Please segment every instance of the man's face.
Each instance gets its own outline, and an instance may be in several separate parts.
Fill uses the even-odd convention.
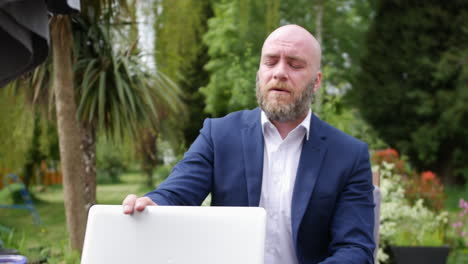
[[[269,38],[265,41],[262,51],[260,66],[257,75],[257,101],[262,109],[271,121],[285,122],[299,120],[305,117],[310,106],[313,95],[320,85],[321,75],[319,68],[319,61],[315,56],[321,56],[314,49],[310,42],[309,36],[303,36],[293,28],[294,33],[287,29],[272,33]]]

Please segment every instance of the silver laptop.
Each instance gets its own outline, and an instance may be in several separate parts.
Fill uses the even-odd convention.
[[[264,250],[266,215],[264,208],[252,207],[200,207],[178,206],[149,206],[142,212],[136,212],[132,215],[123,214],[122,205],[95,205],[90,209],[87,226],[81,264],[103,264],[107,263],[118,264],[140,263],[171,264],[264,264]]]

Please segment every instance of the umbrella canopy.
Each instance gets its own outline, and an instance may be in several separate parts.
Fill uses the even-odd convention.
[[[46,0],[46,3],[50,12],[57,14],[65,14],[77,12],[80,10],[80,0]]]
[[[21,75],[32,70],[40,64],[47,58],[49,51],[49,35],[48,20],[49,12],[60,14],[64,14],[79,11],[80,0],[0,0],[0,88]]]

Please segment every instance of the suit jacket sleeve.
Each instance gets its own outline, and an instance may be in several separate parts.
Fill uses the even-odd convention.
[[[374,263],[373,256],[373,252],[375,245],[373,236],[374,218],[374,209],[372,175],[369,159],[368,149],[366,144],[362,144],[362,147],[353,167],[345,184],[344,188],[337,201],[334,216],[332,219],[330,231],[331,233],[331,242],[329,246],[330,257],[320,263],[326,264],[339,263],[354,263],[358,264],[369,263]]]
[[[183,158],[173,169],[169,176],[157,189],[144,195],[150,198],[159,205],[200,205],[209,193],[211,189],[213,174],[213,144],[211,136],[211,119],[206,119],[202,128],[200,134],[185,154]]]

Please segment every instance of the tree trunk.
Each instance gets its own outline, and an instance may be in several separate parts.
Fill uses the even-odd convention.
[[[153,168],[147,167],[144,168],[145,171],[144,171],[147,177],[147,179],[146,184],[148,188],[153,189],[154,187],[153,172]]]
[[[66,217],[71,249],[76,250],[81,253],[83,245],[87,216],[87,208],[84,194],[84,187],[83,183],[84,175],[84,164],[82,158],[82,153],[80,146],[81,133],[76,116],[76,110],[71,56],[72,46],[72,36],[69,19],[67,16],[60,15],[53,18],[51,24],[51,32],[54,70],[53,73],[53,84],[55,95],[59,142],[63,180],[64,204],[66,212]]]
[[[316,3],[315,7],[316,19],[316,26],[315,24],[316,31],[315,36],[318,42],[319,42],[321,46],[323,42],[322,39],[322,32],[323,10],[323,0],[317,0]],[[324,83],[322,83],[322,87],[317,91],[315,95],[314,106],[314,112],[318,115],[320,115],[323,101],[323,95],[325,91],[325,87]]]
[[[83,159],[85,168],[84,173],[85,173],[84,184],[84,191],[86,204],[87,208],[91,207],[92,205],[96,204],[96,130],[94,125],[82,123],[82,131],[81,148],[83,152]]]
[[[140,147],[139,151],[142,156],[142,169],[145,173],[147,177],[146,185],[150,188],[154,188],[153,174],[153,170],[155,166],[159,164],[159,160],[157,146],[157,141],[158,133],[153,131],[149,129],[147,129],[142,132],[140,139]]]
[[[36,112],[34,115],[33,130],[31,144],[29,149],[27,153],[27,161],[24,167],[24,184],[26,189],[29,190],[31,182],[35,177],[38,165],[40,164],[42,160],[46,158],[41,152],[40,147],[40,138],[42,133],[40,123],[40,117]]]
[[[456,176],[452,160],[452,155],[448,154],[445,158],[436,162],[433,167],[434,172],[438,175],[443,183],[443,184],[448,185],[457,185],[464,186],[463,177],[456,177]]]

